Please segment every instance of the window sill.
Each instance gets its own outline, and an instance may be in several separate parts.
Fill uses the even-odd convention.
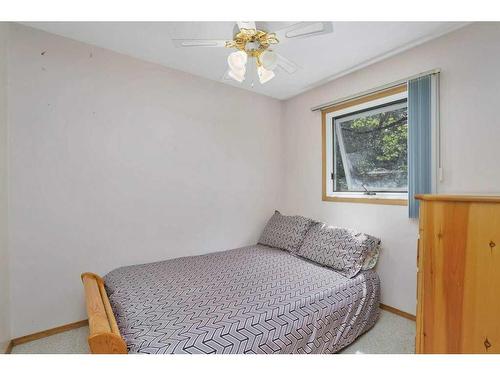
[[[324,194],[322,198],[323,201],[334,202],[357,203],[373,204],[386,205],[391,205],[408,206],[408,200],[406,194],[379,194],[374,196],[370,196],[362,194],[341,194],[329,196]]]

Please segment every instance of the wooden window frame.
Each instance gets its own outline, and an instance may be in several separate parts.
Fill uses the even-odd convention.
[[[362,203],[389,205],[408,206],[408,198],[393,198],[378,196],[366,196],[359,193],[359,197],[354,194],[351,196],[329,196],[327,193],[327,142],[326,138],[327,130],[327,115],[332,112],[334,112],[365,103],[397,94],[407,91],[407,84],[405,83],[400,85],[339,103],[321,110],[322,122],[322,201],[335,202]]]

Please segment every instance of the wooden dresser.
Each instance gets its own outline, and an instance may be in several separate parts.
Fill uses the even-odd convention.
[[[436,195],[416,195],[420,202],[420,215],[418,256],[417,323],[416,353],[500,353],[500,197]]]

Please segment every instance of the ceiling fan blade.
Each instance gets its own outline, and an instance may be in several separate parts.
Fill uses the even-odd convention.
[[[291,74],[295,73],[299,68],[299,66],[281,55],[277,53],[276,52],[277,60],[277,65],[288,73]]]
[[[172,41],[176,47],[225,47],[226,45],[226,40],[198,39],[173,39]]]
[[[332,22],[301,22],[275,32],[275,33],[280,43],[282,43],[288,40],[306,38],[326,34],[333,32],[333,26]]]
[[[239,29],[251,29],[255,30],[256,28],[256,23],[253,21],[238,21],[237,24]]]

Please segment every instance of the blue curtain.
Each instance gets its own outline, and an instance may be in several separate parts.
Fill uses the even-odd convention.
[[[432,77],[429,75],[409,81],[408,86],[408,184],[408,196],[409,218],[418,218],[419,210],[419,202],[414,198],[415,194],[420,194],[431,193],[432,187],[431,143],[432,111]]]

